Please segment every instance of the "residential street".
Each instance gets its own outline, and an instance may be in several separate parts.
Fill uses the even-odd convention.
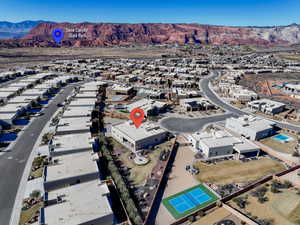
[[[209,76],[205,78],[200,81],[200,89],[209,100],[216,105],[221,107],[231,113],[237,116],[246,115],[248,115],[249,114],[245,112],[237,108],[236,108],[225,102],[210,89],[209,82],[215,78],[219,75],[217,71],[213,71],[213,75]],[[277,122],[279,121],[271,120],[275,122],[278,127],[282,128],[291,129],[295,130],[300,131],[300,126],[295,125],[282,122]]]
[[[46,113],[43,116],[31,118],[33,120],[17,140],[17,142],[13,148],[11,152],[4,153],[0,158],[0,197],[1,201],[0,210],[0,217],[1,225],[8,225],[10,220],[16,196],[26,163],[33,149],[35,143],[44,127],[58,108],[56,104],[64,101],[69,94],[70,94],[74,87],[72,84],[64,89],[61,93],[56,96],[55,101],[51,101],[42,112]]]

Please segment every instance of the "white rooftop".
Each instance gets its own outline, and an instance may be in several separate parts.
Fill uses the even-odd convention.
[[[23,103],[29,103],[33,100],[37,99],[39,97],[35,96],[26,96],[20,95],[22,96],[17,96],[13,98],[9,99],[10,100],[6,103],[8,104]]]
[[[13,92],[0,92],[0,98],[6,98],[15,93]]]
[[[262,131],[269,128],[273,127],[275,124],[275,123],[269,120],[252,116],[247,116],[247,115],[237,118],[229,118],[232,120],[240,121],[238,122],[244,127],[246,127],[250,129],[253,129],[258,132],[258,131]]]
[[[0,92],[15,92],[22,89],[22,87],[11,86],[7,86],[3,88],[0,88]]]
[[[94,106],[95,103],[97,99],[95,98],[76,98],[72,101],[71,101],[69,105],[70,107],[75,106]]]
[[[166,104],[166,103],[153,100],[149,100],[144,98],[137,101],[127,105],[127,109],[130,111],[134,109],[135,108],[140,108],[146,111],[154,107],[161,108],[165,106]]]
[[[243,142],[235,144],[234,147],[235,150],[241,153],[253,152],[251,151],[255,150],[259,150],[261,148],[255,144],[246,139],[243,139]]]
[[[84,91],[86,92],[81,92],[77,94],[76,94],[75,98],[95,98],[97,93],[96,91]]]
[[[87,150],[87,151],[70,154],[61,155],[57,156],[53,156],[53,160],[58,160],[58,163],[53,165],[48,166],[46,179],[47,181],[51,181],[60,180],[61,179],[74,177],[91,173],[95,173],[98,172],[98,168],[96,162],[92,160],[93,154],[92,156],[92,152]]]
[[[109,191],[106,184],[104,183],[100,185],[98,180],[93,180],[95,181],[86,182],[49,192],[48,197],[49,200],[55,199],[59,196],[63,196],[62,198],[63,202],[53,205],[44,208],[45,216],[45,224],[50,225],[75,225],[88,223],[89,224],[93,224],[90,222],[99,218],[103,218],[103,224],[112,224],[113,217],[113,213],[108,200],[107,195]]]
[[[15,112],[9,112],[5,113],[0,113],[0,120],[10,120],[14,119],[14,118],[16,114]]]
[[[136,128],[132,121],[126,121],[126,122],[113,126],[113,127],[117,129],[121,132],[133,139],[135,141],[141,140],[152,136],[164,133],[168,132],[167,131],[163,129],[158,125],[148,122],[143,122],[140,126],[139,128]]]
[[[72,107],[73,106],[69,107],[64,111],[63,117],[85,117],[90,115],[93,108],[92,106],[84,106]]]
[[[89,117],[80,117],[78,118],[64,118],[60,119],[59,124],[58,122],[57,132],[68,132],[84,130],[88,130],[91,123]]]
[[[24,91],[22,94],[22,95],[35,96],[40,96],[44,94],[45,92],[46,94],[46,90],[44,89],[38,89],[32,88],[34,89],[29,89]]]
[[[31,83],[20,81],[19,81],[15,83],[11,83],[8,87],[26,87]]]
[[[207,138],[201,139],[201,142],[205,144],[207,147],[214,148],[218,147],[229,146],[233,145],[237,143],[241,143],[241,142],[238,138],[232,137],[209,137],[211,138]]]
[[[274,108],[277,107],[285,106],[285,104],[280,102],[275,101],[268,99],[261,99],[253,101],[252,101],[247,104],[252,105],[256,105],[256,104],[258,105],[263,104],[261,105],[266,105],[266,107]]]
[[[13,103],[11,104],[7,104],[3,106],[0,107],[0,113],[4,113],[8,112],[10,113],[14,113],[23,107],[25,107],[29,104],[27,103]]]
[[[78,149],[91,149],[92,147],[91,142],[93,141],[89,132],[86,133],[82,133],[65,135],[54,136],[53,140],[53,144],[55,145],[58,144],[57,148],[56,146],[55,148],[55,152],[68,151],[70,151]]]

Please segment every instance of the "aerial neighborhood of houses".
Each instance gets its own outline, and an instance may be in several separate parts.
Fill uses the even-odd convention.
[[[128,224],[137,225],[142,224],[245,225],[261,224],[266,225],[299,225],[300,201],[300,80],[289,79],[289,75],[300,73],[300,65],[268,53],[244,53],[242,47],[235,47],[236,54],[229,56],[217,54],[222,47],[207,47],[207,53],[190,58],[176,57],[172,58],[164,57],[156,59],[110,58],[58,60],[6,71],[0,73],[0,156],[6,157],[7,165],[15,162],[16,174],[10,174],[18,180],[19,186],[11,212],[11,224],[67,225]],[[134,109],[143,109],[144,115],[141,125],[137,127],[130,115]],[[22,165],[22,174],[16,173]],[[18,154],[26,160],[21,162]],[[223,51],[228,51],[229,47],[225,46]],[[277,205],[281,200],[284,206]],[[287,76],[280,79],[280,74]]]

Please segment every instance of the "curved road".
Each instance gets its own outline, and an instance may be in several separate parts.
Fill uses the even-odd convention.
[[[43,111],[44,115],[39,117],[35,117],[33,121],[26,127],[24,131],[18,139],[14,146],[12,150],[7,152],[0,156],[0,198],[1,202],[0,207],[0,225],[9,225],[10,219],[14,205],[14,203],[25,167],[34,145],[40,134],[46,124],[57,110],[58,108],[56,104],[65,100],[70,94],[74,87],[72,84],[63,90],[58,96],[54,98],[57,101],[51,101]]]
[[[222,100],[216,93],[211,90],[209,85],[210,81],[211,81],[219,76],[219,73],[216,71],[212,71],[213,74],[201,80],[199,84],[201,89],[204,94],[211,102],[220,107],[236,116],[246,115],[250,115],[250,114],[243,111],[230,105]],[[281,122],[267,118],[264,118],[271,120],[276,123],[277,127],[284,128],[293,130],[300,131],[300,126],[295,125],[287,123]]]
[[[172,132],[192,133],[196,132],[200,130],[206,125],[210,123],[214,123],[216,122],[223,121],[228,118],[234,116],[231,114],[226,113],[226,114],[211,116],[199,118],[187,118],[169,117],[162,120],[161,119],[160,125]]]
[[[204,95],[214,104],[222,108],[228,112],[226,114],[206,117],[196,118],[191,119],[189,118],[171,117],[160,120],[160,125],[172,132],[176,132],[191,133],[201,130],[206,124],[222,121],[230,117],[236,117],[244,115],[249,115],[249,113],[243,111],[237,108],[236,108],[222,100],[210,87],[210,82],[219,76],[219,72],[215,71],[212,71],[212,75],[202,79],[199,83],[200,88]],[[272,120],[279,127],[293,130],[300,131],[300,126],[295,125],[278,121]],[[270,120],[272,119],[266,118]]]

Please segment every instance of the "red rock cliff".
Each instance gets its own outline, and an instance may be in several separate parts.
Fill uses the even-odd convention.
[[[41,23],[30,31],[25,37],[18,39],[13,39],[5,41],[1,41],[0,45],[4,46],[8,45],[15,46],[54,46],[55,44],[52,38],[52,30],[56,28],[61,28],[65,33],[62,44],[64,46],[106,46],[119,45],[142,44],[158,44],[177,43],[181,44],[188,43],[227,44],[239,45],[240,44],[267,45],[286,45],[300,43],[300,29],[299,25],[295,24],[287,26],[273,27],[236,27],[190,24],[123,24],[101,23],[79,23],[75,24],[67,23]]]

